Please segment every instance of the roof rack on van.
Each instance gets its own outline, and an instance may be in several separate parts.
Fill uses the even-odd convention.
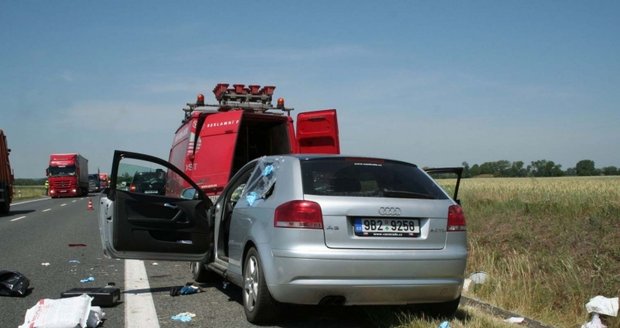
[[[272,104],[272,97],[276,86],[269,86],[249,85],[246,87],[242,84],[233,84],[233,87],[229,88],[229,84],[224,83],[220,83],[212,90],[219,104],[204,104],[204,94],[198,94],[196,103],[187,103],[188,108],[182,108],[186,113],[186,117],[190,116],[193,111],[205,107],[216,107],[218,111],[227,111],[235,109],[241,109],[247,111],[264,113],[269,110],[280,110],[287,113],[290,117],[290,111],[295,109],[285,107],[283,98],[278,99],[275,108]]]

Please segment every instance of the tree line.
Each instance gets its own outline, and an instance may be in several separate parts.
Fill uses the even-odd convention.
[[[587,159],[578,161],[574,167],[563,170],[561,165],[548,160],[542,160],[532,161],[528,166],[522,161],[517,161],[511,162],[506,160],[502,160],[491,162],[485,162],[481,164],[475,164],[471,166],[466,162],[462,163],[463,169],[463,177],[473,177],[483,175],[491,175],[495,177],[548,177],[571,176],[583,176],[620,175],[620,169],[614,166],[609,166],[601,168],[596,168],[594,161]]]

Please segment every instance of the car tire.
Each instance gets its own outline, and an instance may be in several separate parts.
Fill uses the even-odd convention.
[[[214,271],[210,270],[206,267],[205,263],[195,261],[197,262],[190,262],[190,269],[194,281],[200,283],[209,283],[216,282],[220,278]]]
[[[278,317],[280,305],[271,295],[268,289],[264,278],[264,274],[257,250],[253,247],[250,248],[245,257],[243,269],[243,281],[242,294],[244,310],[248,321],[254,324],[267,324],[272,322]]]
[[[451,301],[440,303],[433,303],[421,304],[417,306],[424,314],[430,317],[440,319],[446,319],[454,317],[458,308],[460,302],[461,296],[456,299]]]

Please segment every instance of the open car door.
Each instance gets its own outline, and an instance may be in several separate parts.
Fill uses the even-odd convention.
[[[99,218],[99,225],[104,254],[113,258],[191,261],[198,261],[207,257],[213,248],[213,229],[207,217],[207,210],[212,206],[211,202],[194,182],[175,166],[159,158],[141,154],[115,150],[109,189],[102,194]]]
[[[339,139],[339,135],[337,117],[335,109],[327,109],[300,113],[297,117],[296,136],[298,144],[299,153],[324,154],[340,154]]]
[[[462,177],[463,167],[446,167],[442,168],[429,168],[423,169],[435,179],[444,177],[448,178],[452,178],[455,173],[456,177],[456,184],[454,188],[453,200],[460,204],[460,200],[458,198],[458,193],[460,185],[460,181]]]

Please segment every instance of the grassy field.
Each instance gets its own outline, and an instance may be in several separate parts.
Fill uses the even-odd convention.
[[[25,200],[38,198],[45,197],[45,186],[14,186],[13,202],[17,202]]]
[[[460,195],[468,221],[468,232],[470,254],[467,273],[479,271],[487,272],[490,279],[486,284],[476,286],[469,294],[505,309],[560,327],[578,327],[589,319],[584,306],[592,296],[617,297],[620,293],[620,177],[566,177],[562,178],[495,178],[467,179],[462,181]],[[616,318],[606,321],[609,327],[620,328],[620,320]]]

